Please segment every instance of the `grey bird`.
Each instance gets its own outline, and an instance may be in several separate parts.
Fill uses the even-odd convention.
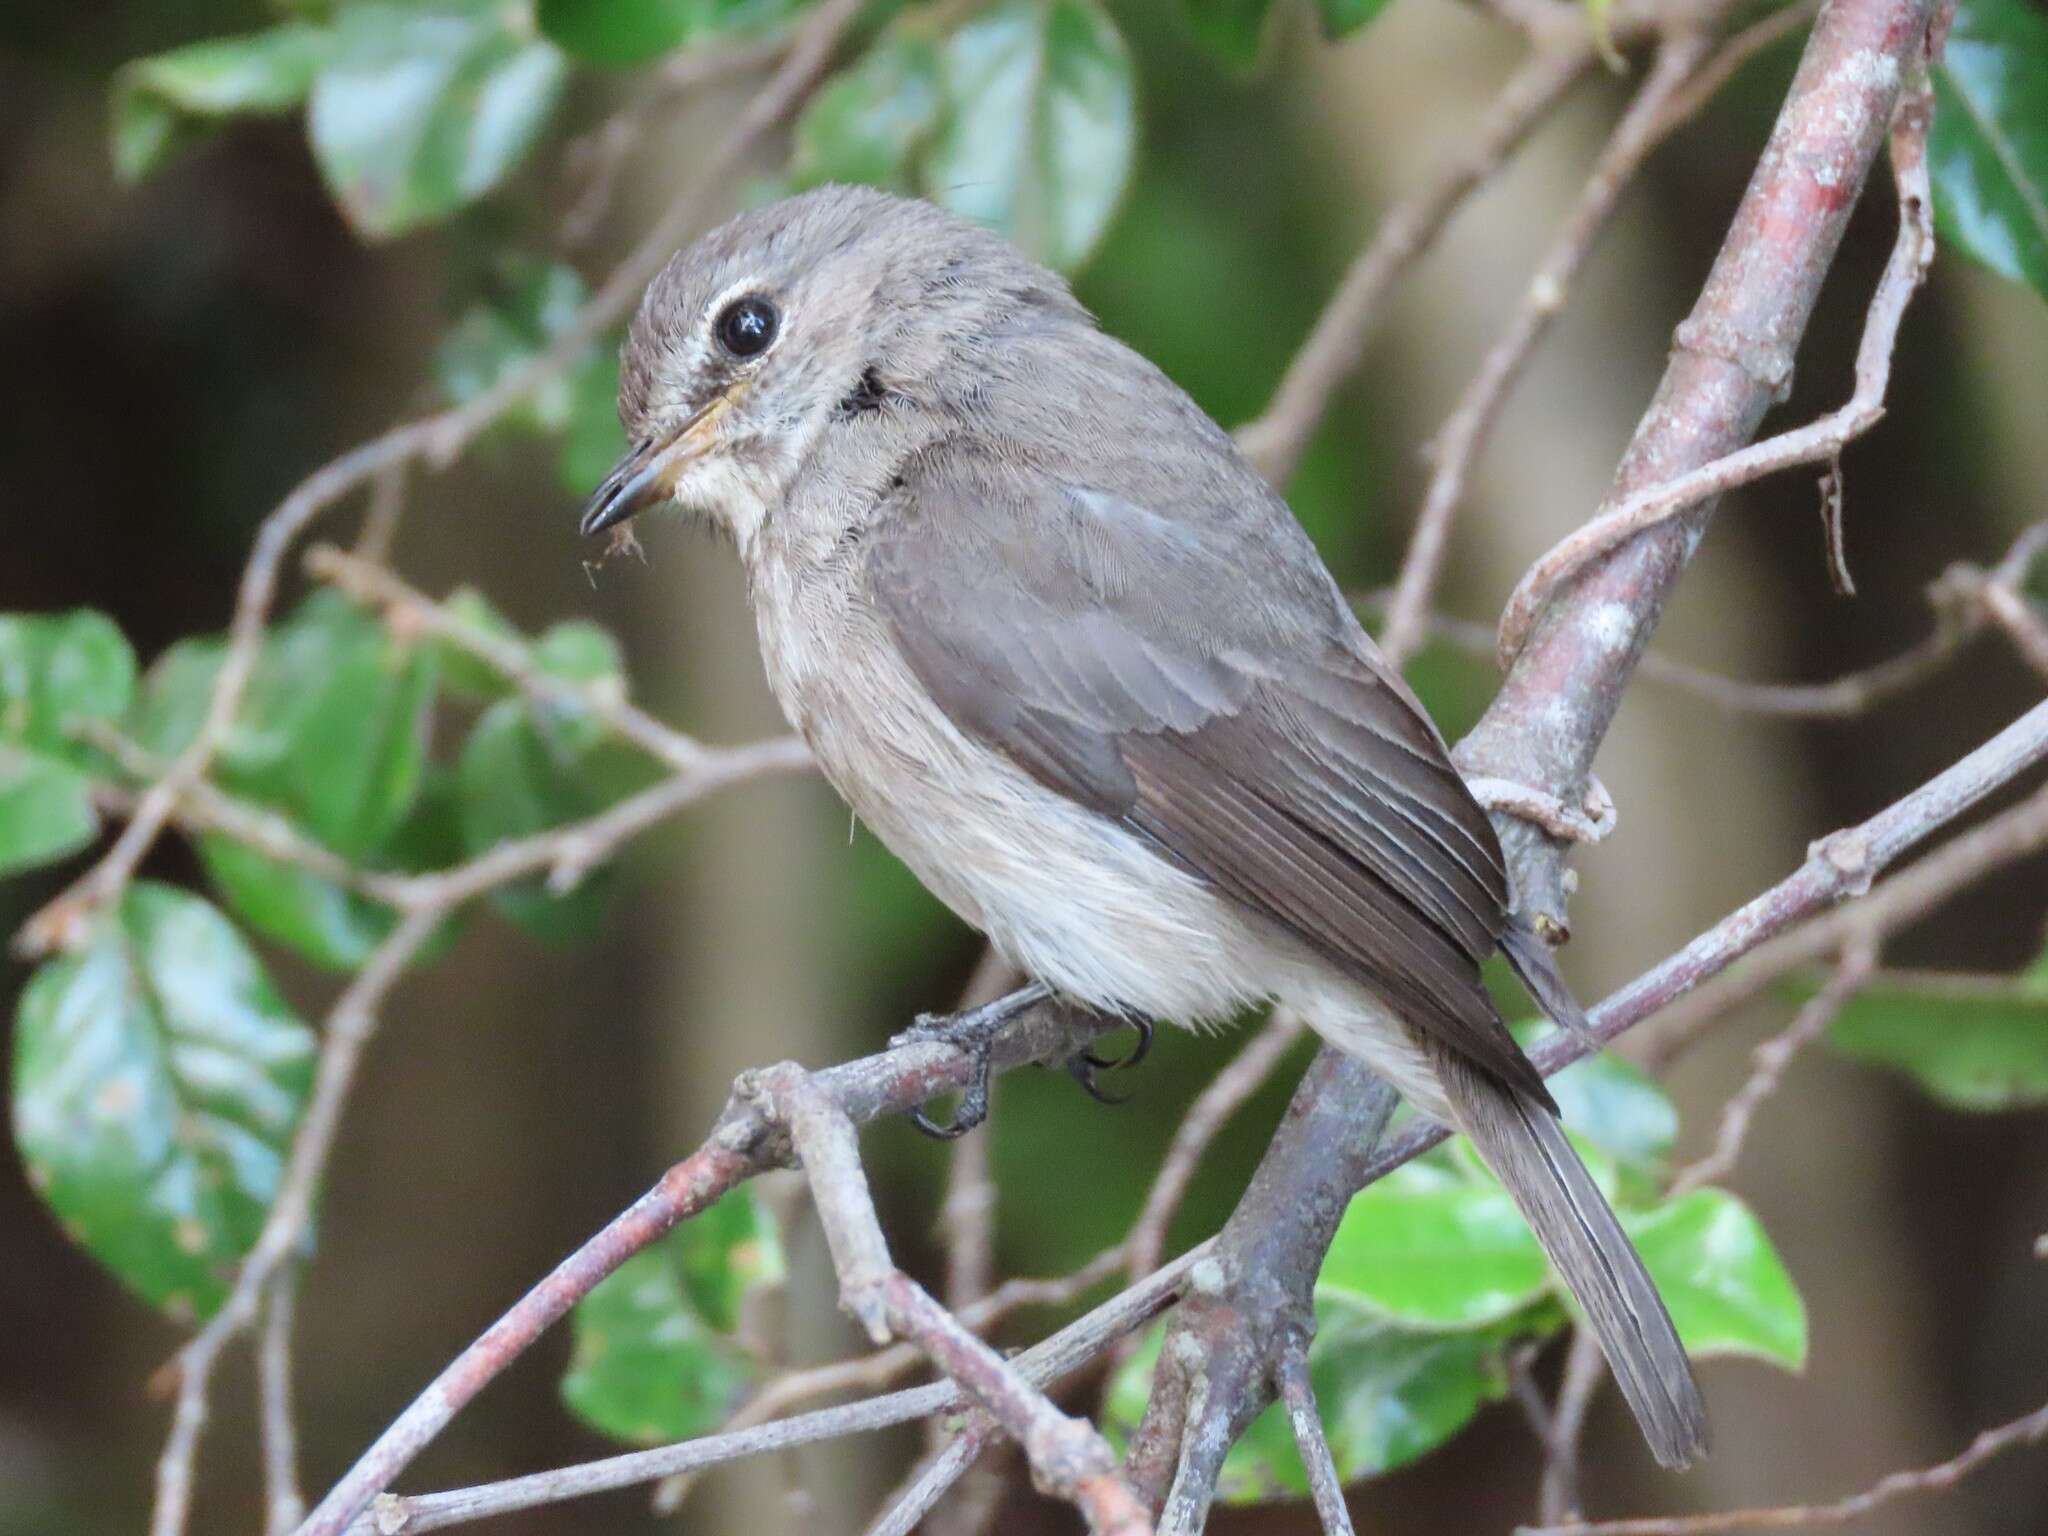
[[[832,186],[741,215],[679,254],[649,286],[622,352],[620,410],[632,449],[588,504],[581,526],[595,534],[662,502],[691,509],[732,540],[746,571],[768,683],[828,779],[878,837],[1008,960],[1060,998],[1124,1017],[1202,1025],[1275,1000],[1393,1083],[1417,1108],[1465,1133],[1514,1198],[1595,1333],[1658,1461],[1680,1467],[1705,1451],[1705,1414],[1687,1358],[1650,1277],[1558,1123],[1554,1101],[1481,983],[1481,961],[1503,948],[1543,1007],[1567,1026],[1584,1024],[1542,944],[1513,921],[1501,847],[1428,716],[1361,627],[1290,509],[1192,400],[1147,360],[1103,332],[1063,282],[994,234],[921,202]]]

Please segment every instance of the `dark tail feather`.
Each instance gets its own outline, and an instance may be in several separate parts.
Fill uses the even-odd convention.
[[[1589,1018],[1564,981],[1549,945],[1531,931],[1511,920],[1498,942],[1519,979],[1544,1012],[1566,1030],[1595,1045],[1599,1043],[1593,1034]]]
[[[1658,1462],[1680,1469],[1707,1452],[1705,1408],[1672,1322],[1643,1264],[1555,1118],[1442,1046],[1430,1046],[1433,1062],[1458,1124],[1513,1197],[1552,1264],[1579,1303]]]

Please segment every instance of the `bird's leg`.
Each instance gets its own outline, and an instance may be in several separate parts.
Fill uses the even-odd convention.
[[[949,1045],[969,1055],[974,1071],[950,1123],[941,1124],[928,1117],[921,1106],[909,1112],[919,1130],[937,1139],[955,1139],[987,1118],[994,1040],[1005,1026],[1053,994],[1044,984],[1034,982],[974,1009],[951,1015],[920,1015],[911,1028],[892,1038],[891,1045],[932,1042]]]
[[[1136,1018],[1129,1021],[1139,1036],[1130,1050],[1120,1057],[1104,1057],[1091,1050],[1081,1051],[1067,1061],[1066,1068],[1087,1094],[1098,1102],[1111,1105],[1125,1103],[1127,1097],[1110,1094],[1101,1087],[1096,1078],[1097,1071],[1132,1069],[1145,1060],[1152,1046],[1155,1031],[1151,1020]]]

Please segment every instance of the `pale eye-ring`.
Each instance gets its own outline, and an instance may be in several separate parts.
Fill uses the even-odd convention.
[[[779,327],[779,313],[771,302],[757,295],[749,295],[737,299],[726,306],[716,319],[714,330],[721,346],[736,358],[751,358],[760,355],[773,343]]]

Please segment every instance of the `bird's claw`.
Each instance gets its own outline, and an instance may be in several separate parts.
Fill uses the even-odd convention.
[[[955,1015],[919,1014],[912,1027],[893,1038],[890,1044],[940,1043],[967,1054],[972,1070],[950,1122],[935,1121],[920,1104],[909,1111],[913,1123],[922,1133],[939,1140],[955,1140],[988,1118],[995,1041],[1006,1025],[1050,994],[1044,987],[1034,984],[977,1008]]]
[[[1138,1019],[1130,1022],[1137,1033],[1137,1038],[1131,1049],[1121,1056],[1104,1057],[1091,1050],[1078,1053],[1066,1063],[1068,1072],[1088,1095],[1098,1103],[1116,1105],[1127,1102],[1130,1095],[1115,1095],[1103,1090],[1095,1075],[1101,1071],[1129,1070],[1141,1064],[1149,1054],[1154,1039],[1154,1026],[1149,1020]]]

